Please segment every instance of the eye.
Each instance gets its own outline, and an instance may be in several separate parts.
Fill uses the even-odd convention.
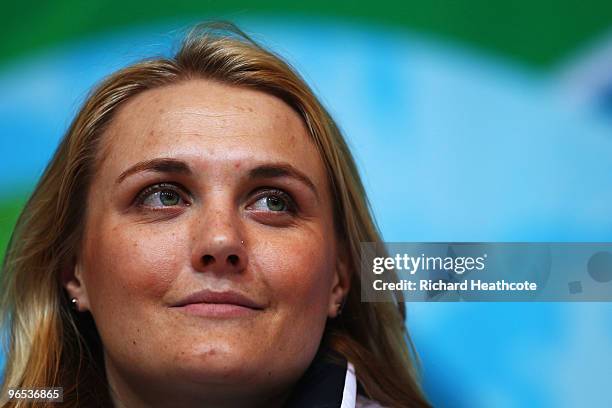
[[[179,187],[173,184],[167,183],[159,183],[145,188],[137,197],[136,202],[139,206],[153,208],[173,207],[183,205],[190,205],[184,200]]]
[[[277,212],[281,213],[294,212],[296,208],[294,201],[288,194],[280,190],[264,190],[258,194],[257,199],[249,208],[256,211],[269,212]]]

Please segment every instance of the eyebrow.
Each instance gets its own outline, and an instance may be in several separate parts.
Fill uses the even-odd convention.
[[[249,171],[249,178],[254,179],[264,179],[288,177],[296,179],[306,185],[314,193],[317,198],[319,197],[317,189],[313,182],[303,173],[291,165],[284,163],[280,163],[278,164],[268,164],[259,166],[254,168]]]
[[[137,163],[121,173],[117,179],[116,184],[120,183],[130,176],[136,173],[146,171],[151,171],[159,173],[172,173],[188,175],[194,174],[188,164],[181,160],[169,158],[156,158]],[[319,198],[317,189],[313,182],[303,173],[288,163],[278,163],[276,164],[267,164],[258,166],[250,170],[248,176],[251,179],[266,179],[288,177],[296,179],[304,184]]]
[[[190,167],[184,162],[180,160],[169,158],[158,158],[140,162],[132,166],[120,174],[115,183],[119,184],[129,176],[136,173],[144,171],[151,171],[159,173],[174,173],[188,175],[192,174]]]

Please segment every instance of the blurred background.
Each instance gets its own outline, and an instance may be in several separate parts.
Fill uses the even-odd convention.
[[[144,57],[170,54],[191,24],[207,19],[233,20],[256,39],[287,58],[308,81],[342,127],[356,157],[378,222],[386,241],[612,242],[612,1],[516,0],[496,3],[487,0],[406,2],[307,1],[210,2],[206,1],[60,1],[0,3],[0,251],[2,255],[19,211],[89,89],[108,73]],[[426,393],[436,407],[612,407],[612,303],[464,303],[408,304],[408,324],[419,354]]]

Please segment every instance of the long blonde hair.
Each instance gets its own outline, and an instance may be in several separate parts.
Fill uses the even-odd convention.
[[[117,109],[129,99],[146,90],[195,78],[204,78],[261,91],[279,97],[300,114],[325,164],[334,201],[334,216],[338,238],[346,251],[353,280],[342,314],[337,318],[329,321],[322,342],[352,362],[365,395],[389,407],[429,406],[421,391],[416,374],[414,350],[405,326],[405,310],[401,295],[389,294],[387,302],[361,303],[361,285],[370,284],[359,279],[360,242],[380,242],[381,238],[370,211],[365,192],[352,156],[338,127],[307,85],[291,67],[279,57],[256,43],[230,23],[211,23],[198,26],[187,36],[174,58],[145,60],[114,73],[94,89],[75,118],[21,214],[10,241],[2,268],[0,309],[7,360],[2,391],[4,396],[9,388],[23,388],[60,386],[64,388],[64,406],[111,406],[102,360],[102,348],[91,315],[73,312],[59,277],[71,264],[79,248],[90,180],[96,169],[100,138]],[[37,407],[58,405],[42,402],[27,404]],[[22,407],[24,402],[10,402],[11,406]]]

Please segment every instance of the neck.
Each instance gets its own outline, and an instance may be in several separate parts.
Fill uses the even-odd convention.
[[[185,381],[178,382],[174,379],[158,376],[154,378],[143,378],[135,379],[128,374],[122,373],[109,360],[105,361],[107,378],[114,408],[160,408],[181,406],[186,408],[208,406],[218,408],[238,408],[248,407],[257,408],[262,407],[281,408],[289,397],[290,391],[276,392],[269,390],[262,390],[262,387],[246,387],[240,384],[233,386],[214,384],[192,383]]]

